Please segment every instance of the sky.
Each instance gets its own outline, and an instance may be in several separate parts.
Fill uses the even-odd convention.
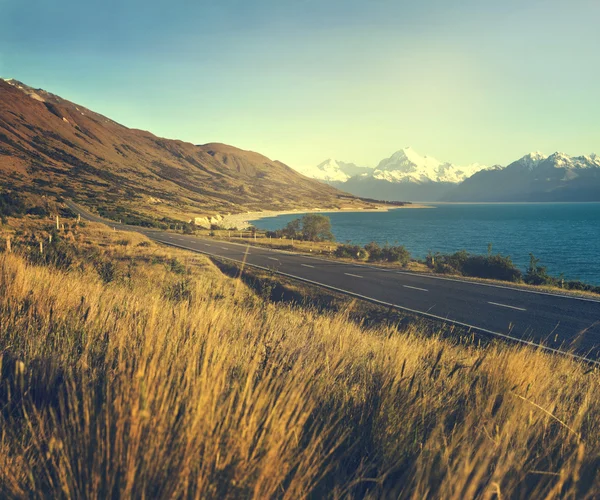
[[[100,2],[73,0],[0,0],[0,76],[42,88],[103,114],[127,126],[147,130],[164,137],[197,143],[220,142],[259,152],[295,167],[313,166],[329,157],[370,167],[407,145],[424,154],[455,163],[507,164],[531,151],[564,152],[573,155],[600,153],[600,2],[596,0],[414,0],[195,0],[104,0]]]

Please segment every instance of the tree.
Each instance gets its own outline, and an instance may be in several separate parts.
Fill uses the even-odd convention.
[[[282,235],[288,238],[298,238],[301,228],[301,219],[294,219],[287,224],[281,231]]]
[[[553,284],[555,280],[547,273],[547,267],[539,265],[539,259],[535,257],[531,252],[530,255],[530,263],[527,269],[526,274],[524,280],[526,283],[536,285]]]
[[[307,214],[300,220],[302,228],[301,230],[302,238],[308,241],[333,241],[334,237],[331,231],[331,223],[330,218],[321,214]]]

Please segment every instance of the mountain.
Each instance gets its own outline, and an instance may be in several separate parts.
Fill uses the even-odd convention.
[[[408,147],[396,152],[392,156],[381,161],[372,174],[373,178],[393,182],[403,182],[422,183],[435,182],[456,184],[461,182],[476,172],[487,167],[483,165],[475,164],[462,167],[446,162],[442,162],[434,158],[420,155]]]
[[[343,190],[358,196],[394,201],[406,200],[413,201],[436,201],[444,196],[461,182],[478,171],[488,167],[478,164],[474,164],[466,166],[459,166],[446,162],[442,162],[434,158],[420,155],[411,148],[407,147],[396,152],[392,156],[381,161],[376,168],[358,167],[353,164],[346,164],[332,160],[327,160],[310,171],[306,171],[305,175],[324,181]]]
[[[600,201],[600,156],[595,155],[573,157],[559,152],[546,156],[536,151],[525,156],[503,168],[497,167],[476,173],[443,197],[444,201],[495,202],[548,202],[571,201]]]
[[[0,188],[38,196],[67,197],[99,209],[118,209],[154,217],[174,217],[181,220],[202,214],[256,210],[324,207],[331,208],[364,204],[358,200],[329,186],[307,178],[280,162],[271,160],[260,154],[217,143],[198,145],[160,138],[148,132],[125,127],[106,117],[40,89],[34,89],[18,81],[0,79]]]
[[[310,167],[298,169],[299,172],[308,177],[329,183],[336,182],[345,182],[354,176],[369,172],[373,170],[372,168],[358,166],[353,163],[348,163],[336,160],[330,158],[315,167]]]

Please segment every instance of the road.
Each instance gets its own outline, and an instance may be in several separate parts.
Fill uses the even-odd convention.
[[[85,219],[108,224],[118,229],[139,232],[154,240],[165,244],[270,270],[285,276],[318,285],[346,294],[427,317],[459,325],[485,334],[528,344],[541,345],[545,348],[593,360],[600,360],[600,300],[538,292],[514,287],[473,282],[452,278],[370,266],[366,264],[341,262],[314,257],[307,255],[249,246],[225,241],[170,233],[158,230],[116,224],[100,218],[69,202],[69,207]]]

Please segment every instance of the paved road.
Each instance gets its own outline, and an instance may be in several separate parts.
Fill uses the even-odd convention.
[[[521,342],[531,343],[564,352],[570,351],[590,359],[600,359],[600,300],[585,299],[531,291],[505,286],[476,283],[455,279],[334,261],[293,253],[255,247],[213,239],[175,234],[157,230],[109,223],[119,229],[139,232],[158,242],[271,270],[286,276],[316,284],[348,294],[429,317],[460,325],[489,334]],[[87,212],[74,204],[69,203],[70,207],[85,219],[106,223],[106,221]]]

